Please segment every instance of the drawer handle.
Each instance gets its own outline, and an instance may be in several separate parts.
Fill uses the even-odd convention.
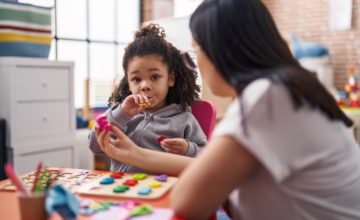
[[[42,85],[43,88],[47,88],[48,85],[47,82],[43,82]]]
[[[48,117],[47,116],[43,116],[43,122],[47,122],[48,121]]]

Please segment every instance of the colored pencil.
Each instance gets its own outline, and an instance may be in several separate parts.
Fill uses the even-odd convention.
[[[15,186],[18,191],[23,194],[27,196],[29,195],[28,191],[26,189],[23,184],[21,180],[16,173],[12,165],[8,163],[6,163],[5,166],[5,171],[7,175],[11,180]]]
[[[36,170],[35,177],[31,191],[32,192],[34,192],[35,189],[38,181],[39,177],[42,167],[42,161],[39,161],[38,165]]]

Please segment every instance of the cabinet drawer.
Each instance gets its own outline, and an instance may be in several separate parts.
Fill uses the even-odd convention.
[[[13,127],[12,136],[18,138],[38,136],[67,134],[71,132],[71,128],[70,107],[68,102],[42,102],[38,103],[19,103],[15,105],[14,116],[12,125]]]
[[[74,156],[73,147],[69,146],[70,147],[66,147],[56,148],[51,150],[41,151],[17,155],[14,158],[14,164],[17,171],[22,174],[36,170],[36,167],[39,161],[42,161],[44,165],[51,167],[58,167],[71,168],[75,165],[73,164]]]
[[[46,100],[57,99],[69,99],[70,93],[70,70],[66,68],[61,68],[34,67],[21,67],[17,68],[14,74],[15,80],[14,89],[14,93],[16,101]]]

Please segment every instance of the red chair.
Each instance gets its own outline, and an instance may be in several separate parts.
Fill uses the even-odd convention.
[[[208,140],[210,139],[213,130],[215,125],[216,117],[216,108],[211,102],[204,100],[196,100],[192,105],[191,107],[192,113],[199,123],[202,129],[206,135]]]

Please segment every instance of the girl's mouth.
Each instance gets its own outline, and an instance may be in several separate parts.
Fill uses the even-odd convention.
[[[150,103],[154,102],[156,98],[156,96],[150,96],[152,97],[147,97]]]

